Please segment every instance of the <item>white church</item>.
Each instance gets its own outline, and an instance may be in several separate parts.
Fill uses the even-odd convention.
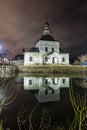
[[[60,43],[59,41],[55,41],[53,37],[50,34],[49,28],[49,24],[46,22],[44,26],[44,29],[43,34],[40,39],[37,43],[35,47],[31,48],[29,51],[24,53],[24,65],[39,64],[69,64],[69,53],[66,52],[61,49],[60,48]]]

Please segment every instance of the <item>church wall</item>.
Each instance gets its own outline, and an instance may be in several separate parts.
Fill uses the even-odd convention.
[[[67,53],[68,54],[64,54],[60,53],[60,64],[69,64],[69,54]],[[64,61],[63,59],[64,57]]]
[[[62,53],[58,54],[57,52],[53,52],[52,54],[48,56],[49,55],[44,55],[45,53],[44,52],[40,53],[36,52],[25,52],[24,59],[24,65],[35,64],[43,64],[43,63],[47,64],[69,64],[69,54],[60,54]],[[48,61],[45,61],[45,57],[48,57]],[[30,57],[32,57],[32,59],[30,62]],[[54,59],[54,63],[53,62],[53,57]],[[64,61],[63,59],[64,57]]]
[[[25,54],[25,58],[24,65],[35,64],[52,64],[53,58],[54,57],[59,57],[55,55],[47,56],[49,55],[44,55],[44,53],[37,53],[39,54],[35,53],[29,53],[31,52]],[[29,57],[32,57],[32,61],[29,61]],[[48,57],[48,61],[45,61],[45,57]],[[58,62],[59,62],[59,61],[58,60]]]
[[[48,48],[48,52],[52,52],[52,48],[54,48],[54,52],[55,51],[59,53],[59,42],[53,41],[45,41],[41,40],[36,44],[36,48],[37,46],[39,48],[40,52],[46,52],[45,49],[46,46]]]
[[[43,54],[42,53],[34,52],[25,52],[24,59],[24,65],[35,64],[42,64],[43,62],[42,56]],[[30,57],[32,57],[31,61],[30,58]]]
[[[53,63],[53,59],[54,57],[54,62],[55,64],[59,64],[60,56],[57,52],[54,52],[49,55],[45,54],[44,57],[44,63],[48,64],[52,64]],[[45,57],[47,57],[48,61],[45,61]]]

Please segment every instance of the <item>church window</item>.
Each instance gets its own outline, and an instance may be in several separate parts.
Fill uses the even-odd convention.
[[[45,80],[45,85],[49,84],[48,83],[48,80],[46,78]]]
[[[45,51],[48,52],[48,47],[45,47]]]
[[[65,79],[62,79],[62,83],[65,83]]]
[[[65,58],[63,56],[62,61],[63,62],[65,62]]]
[[[52,94],[54,94],[54,90],[52,90]]]
[[[57,78],[53,78],[53,84],[56,85],[58,84],[58,79]]]
[[[52,46],[52,52],[54,52],[54,48]]]
[[[49,94],[48,93],[48,90],[45,90],[45,95]]]
[[[48,62],[48,57],[45,57],[45,62]]]
[[[29,61],[32,61],[33,59],[31,55],[29,58]]]
[[[29,85],[32,85],[32,80],[29,80]]]

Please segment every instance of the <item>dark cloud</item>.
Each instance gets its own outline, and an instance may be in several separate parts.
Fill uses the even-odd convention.
[[[48,17],[48,21],[50,24],[50,30],[55,39],[61,41],[61,47],[67,50],[73,54],[76,53],[81,52],[83,45],[86,46],[87,38],[87,1],[85,0],[38,0],[0,0],[0,38],[1,44],[10,51],[11,51],[12,55],[16,54],[21,52],[22,48],[29,48],[35,45],[37,40],[42,34],[45,20],[46,16]]]

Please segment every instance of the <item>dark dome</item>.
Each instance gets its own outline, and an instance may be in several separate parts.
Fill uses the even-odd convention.
[[[48,34],[49,35],[42,35],[40,39],[40,40],[51,41],[55,41],[53,37],[52,36]]]

